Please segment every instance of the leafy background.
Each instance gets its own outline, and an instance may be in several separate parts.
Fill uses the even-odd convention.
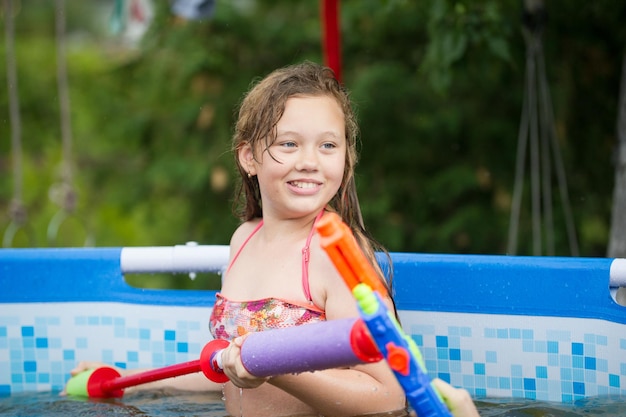
[[[173,245],[193,241],[203,244],[226,244],[237,223],[230,210],[236,177],[229,146],[236,106],[251,82],[279,67],[305,59],[322,62],[319,1],[263,0],[217,1],[213,16],[199,20],[185,20],[173,15],[168,2],[154,2],[154,20],[139,44],[133,45],[109,28],[116,2],[67,0],[67,60],[71,102],[72,159],[63,161],[56,65],[54,2],[22,0],[15,14],[15,47],[22,126],[23,198],[32,237],[21,228],[11,246],[82,246],[89,234],[97,246]],[[457,1],[341,0],[343,79],[357,106],[361,128],[361,157],[357,170],[357,182],[366,223],[377,238],[391,251],[492,254],[506,254],[525,75],[526,48],[522,23],[522,2],[509,0]],[[609,237],[615,164],[617,105],[626,30],[626,2],[546,1],[547,18],[542,38],[560,148],[567,174],[571,205],[582,256],[605,256]],[[11,222],[9,206],[14,194],[8,94],[0,94],[0,223],[4,230]],[[58,197],[63,162],[73,165],[71,183],[79,197],[76,212],[61,224],[54,240],[46,233],[52,218],[64,209]],[[517,254],[533,254],[529,181],[526,177]],[[554,178],[555,255],[570,256],[558,186]],[[168,277],[147,277],[150,286],[203,286],[205,282],[181,283]],[[6,66],[1,66],[0,77],[6,79]],[[5,42],[0,47],[6,59]]]

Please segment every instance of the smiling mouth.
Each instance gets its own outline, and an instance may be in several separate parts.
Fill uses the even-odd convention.
[[[313,182],[312,182],[292,181],[288,183],[297,188],[304,189],[310,189],[315,188],[319,186],[319,183]]]

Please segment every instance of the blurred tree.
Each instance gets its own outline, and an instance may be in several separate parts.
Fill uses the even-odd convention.
[[[79,217],[92,229],[98,246],[170,245],[192,241],[225,244],[238,221],[231,215],[232,193],[236,179],[229,147],[236,105],[251,83],[277,67],[308,59],[322,63],[319,3],[282,0],[217,1],[212,16],[190,21],[173,15],[168,2],[155,2],[151,27],[137,46],[108,30],[116,1],[67,1],[67,62],[71,101]],[[522,3],[510,0],[462,1],[341,0],[343,79],[357,105],[362,132],[362,149],[356,177],[365,218],[373,234],[392,251],[464,253],[505,253],[509,223],[524,81],[525,45],[522,34]],[[626,4],[555,0],[546,3],[547,18],[543,35],[547,75],[552,91],[556,126],[568,178],[573,214],[583,256],[605,256],[609,238],[614,170],[612,155],[616,144],[617,94],[625,41]],[[55,74],[54,3],[23,0],[14,17],[16,34],[15,47],[22,119],[24,198],[39,245],[46,246],[46,230],[57,209],[48,194],[57,179],[61,153],[60,119]],[[9,224],[8,207],[12,194],[8,93],[0,96],[0,155],[0,226]],[[521,213],[518,254],[531,254],[531,212],[526,187]],[[555,254],[570,255],[562,215],[555,213]],[[67,222],[59,231],[62,245],[82,245],[85,232]],[[6,66],[1,66],[0,77],[6,78]]]

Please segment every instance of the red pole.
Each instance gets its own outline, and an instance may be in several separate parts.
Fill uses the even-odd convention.
[[[332,69],[335,73],[336,79],[340,82],[342,81],[341,64],[341,41],[339,25],[339,0],[320,0],[323,31],[323,42],[324,64]]]

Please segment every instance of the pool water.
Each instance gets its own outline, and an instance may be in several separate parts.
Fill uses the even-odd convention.
[[[48,392],[21,394],[16,394],[9,397],[0,398],[0,416],[23,417],[39,416],[54,417],[98,417],[103,416],[180,417],[223,417],[227,416],[219,393],[187,393],[165,394],[154,391],[145,391],[119,399],[90,400],[62,397],[55,393]],[[575,404],[560,404],[526,400],[513,400],[493,399],[476,401],[481,417],[578,417],[582,416],[621,417],[626,416],[626,402],[622,399],[600,398],[590,398]]]

